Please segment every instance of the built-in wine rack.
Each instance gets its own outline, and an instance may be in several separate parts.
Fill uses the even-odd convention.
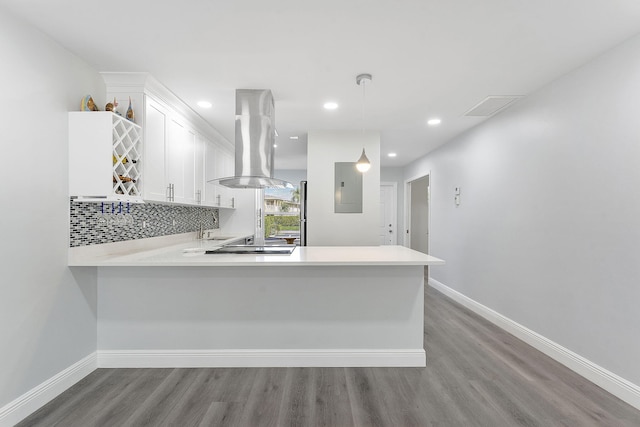
[[[137,125],[119,115],[113,114],[113,132],[112,136],[113,142],[113,152],[112,156],[113,168],[113,177],[112,179],[114,195],[121,195],[137,197],[141,197],[141,158],[140,154],[141,128]]]

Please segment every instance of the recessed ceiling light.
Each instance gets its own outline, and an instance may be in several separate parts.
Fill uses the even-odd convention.
[[[278,145],[277,144],[273,144],[273,146],[275,149]]]
[[[397,154],[393,152],[389,152],[391,153],[388,153],[388,157],[396,157],[397,155]]]
[[[207,101],[201,101],[197,102],[197,105],[202,108],[210,108],[212,107],[212,103]]]
[[[427,124],[430,126],[436,126],[440,124],[441,123],[441,119],[437,118],[432,118],[427,121]]]
[[[297,136],[290,136],[289,139],[293,140],[297,140],[300,138]]]
[[[334,102],[327,102],[324,104],[324,108],[328,110],[333,110],[338,108],[338,104]]]

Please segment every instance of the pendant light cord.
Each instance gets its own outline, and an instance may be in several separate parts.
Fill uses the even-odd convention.
[[[362,133],[364,133],[365,129],[365,94],[366,80],[363,79],[362,82],[362,114],[361,112],[362,118]]]
[[[362,117],[362,131],[363,137],[365,130],[365,101],[366,93],[365,86],[367,81],[371,81],[372,77],[370,74],[361,74],[356,77],[357,84],[362,84],[362,109],[361,113]],[[357,170],[363,173],[369,170],[371,166],[371,164],[365,153],[365,149],[363,148],[361,157],[356,164]]]

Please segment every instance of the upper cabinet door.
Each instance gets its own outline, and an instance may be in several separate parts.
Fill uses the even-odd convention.
[[[197,204],[195,185],[196,142],[197,138],[196,132],[191,128],[185,127],[182,144],[183,181],[182,185],[183,191],[183,196],[182,203],[193,204]]]
[[[168,140],[166,148],[167,156],[166,162],[167,168],[167,178],[170,194],[170,201],[178,202],[182,202],[184,198],[184,189],[183,184],[184,176],[183,157],[185,148],[186,132],[185,127],[172,116],[169,121],[169,125]]]
[[[205,201],[208,206],[220,206],[219,190],[221,185],[210,182],[208,182],[222,177],[222,172],[219,168],[218,159],[218,146],[213,142],[207,139],[205,146]]]
[[[179,203],[191,204],[195,204],[195,147],[196,133],[177,117],[172,117],[169,123],[169,138],[167,150],[168,179],[171,187],[171,201]]]
[[[194,159],[194,188],[195,204],[205,204],[204,196],[205,198],[205,149],[206,139],[201,134],[197,133],[195,136]]]
[[[222,148],[217,147],[216,152],[216,170],[217,178],[230,177],[234,176],[235,167],[233,154]],[[222,207],[235,207],[234,193],[232,189],[227,187],[218,185],[216,188],[216,205]]]
[[[145,103],[144,138],[144,199],[152,201],[167,201],[169,196],[166,172],[166,153],[165,151],[168,138],[168,128],[169,112],[166,107],[146,96]]]

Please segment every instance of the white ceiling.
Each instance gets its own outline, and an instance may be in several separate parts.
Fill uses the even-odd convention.
[[[100,71],[148,71],[233,142],[234,133],[234,94],[236,88],[272,89],[275,98],[278,141],[276,169],[306,168],[306,136],[308,130],[363,128],[362,109],[364,104],[365,129],[381,131],[382,166],[403,166],[485,119],[464,116],[465,112],[489,95],[526,95],[640,31],[640,0],[314,0],[184,0],[177,2],[150,0],[0,0],[0,5],[44,31]],[[354,82],[359,73],[372,73],[373,81],[367,85],[363,104],[362,88]],[[321,105],[331,99],[341,106],[335,111],[325,111]],[[203,98],[215,104],[211,110],[203,110],[195,104]],[[439,127],[427,127],[426,119],[437,116],[443,120]],[[395,159],[385,157],[390,150],[399,153]],[[301,138],[297,141],[288,140],[293,134]]]

